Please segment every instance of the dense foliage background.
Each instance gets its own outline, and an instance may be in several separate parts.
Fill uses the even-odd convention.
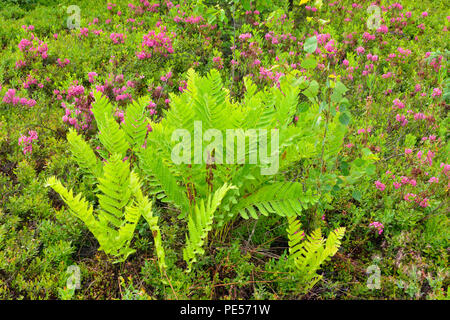
[[[70,1],[32,0],[0,1],[0,297],[4,299],[310,299],[448,299],[449,190],[450,167],[448,137],[449,120],[448,35],[450,17],[447,1],[375,1],[382,19],[377,27],[372,12],[367,11],[372,1],[172,1],[116,1],[106,4],[90,1],[77,1],[80,17],[80,28],[68,29],[67,22],[74,12],[67,13]],[[57,176],[70,189],[82,193],[94,204],[96,200],[92,183],[71,156],[66,136],[70,128],[75,129],[103,158],[98,129],[91,111],[94,91],[102,92],[114,106],[114,118],[120,123],[130,102],[146,95],[150,100],[144,112],[149,121],[148,136],[152,134],[151,124],[159,122],[170,108],[174,97],[187,90],[189,68],[203,77],[216,68],[231,100],[243,104],[247,101],[244,77],[251,78],[259,91],[279,86],[285,78],[306,78],[308,85],[299,95],[291,126],[295,126],[305,114],[317,109],[326,121],[336,116],[347,129],[343,140],[336,144],[337,152],[330,156],[318,153],[303,157],[279,173],[278,179],[298,182],[319,193],[319,201],[298,216],[307,235],[320,227],[326,235],[340,226],[347,228],[339,251],[320,267],[321,280],[307,291],[286,257],[288,251],[287,220],[275,214],[253,219],[236,218],[229,223],[225,231],[210,236],[203,255],[188,273],[182,259],[187,223],[173,207],[155,199],[153,210],[159,221],[168,266],[164,278],[159,271],[150,228],[146,220],[139,219],[131,245],[136,251],[120,264],[99,249],[99,243],[86,226],[69,211],[58,194],[44,185],[50,176]],[[74,290],[66,287],[72,264],[80,268],[81,288]],[[380,287],[370,286],[379,272]]]

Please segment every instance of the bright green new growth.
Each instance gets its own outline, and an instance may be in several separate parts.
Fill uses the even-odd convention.
[[[228,191],[218,208],[215,219],[219,228],[240,216],[245,219],[256,218],[260,215],[277,214],[281,216],[297,215],[318,202],[319,196],[313,194],[312,189],[305,189],[299,182],[284,182],[280,175],[261,175],[261,169],[268,166],[260,161],[255,164],[250,163],[249,159],[257,155],[260,143],[251,144],[251,129],[277,130],[279,134],[279,150],[271,150],[272,155],[276,155],[280,162],[279,172],[303,158],[310,158],[320,154],[324,149],[324,157],[334,153],[341,147],[346,128],[338,120],[339,113],[327,124],[321,118],[321,112],[317,106],[312,105],[305,111],[301,113],[297,124],[292,123],[297,110],[299,93],[308,86],[306,81],[289,76],[281,78],[280,89],[274,87],[264,91],[259,91],[249,78],[245,78],[246,94],[241,103],[231,101],[227,91],[223,86],[218,70],[212,70],[206,77],[201,77],[192,70],[188,70],[188,89],[179,95],[171,95],[171,105],[160,122],[151,124],[152,130],[147,139],[147,148],[138,153],[140,167],[150,179],[153,188],[151,192],[164,202],[169,202],[181,211],[180,217],[187,217],[201,200],[205,201],[209,195],[225,183],[229,183],[237,188]],[[176,129],[186,129],[191,138],[191,150],[194,150],[194,122],[200,122],[202,126],[202,134],[209,129],[219,130],[224,138],[227,129],[234,129],[247,134],[245,141],[245,163],[227,163],[224,156],[222,163],[207,164],[203,159],[202,163],[176,164],[172,161],[172,153],[178,142],[171,138]],[[219,148],[210,149],[204,142],[200,153],[218,158],[235,147],[223,142],[223,151]],[[323,149],[321,138],[328,129],[327,140]]]
[[[146,121],[142,114],[144,101],[135,102],[129,106],[127,110],[126,123],[121,127],[112,116],[113,108],[107,99],[95,93],[96,102],[92,110],[95,116],[100,131],[99,139],[109,154],[103,165],[85,140],[72,129],[68,133],[67,137],[73,157],[81,168],[89,176],[94,178],[97,188],[98,208],[94,210],[93,206],[84,199],[81,194],[74,196],[72,190],[68,190],[54,177],[49,178],[46,184],[58,192],[69,208],[76,216],[82,220],[100,243],[100,250],[115,257],[119,261],[124,261],[134,250],[129,247],[137,224],[142,214],[147,221],[153,234],[158,261],[161,271],[166,267],[164,250],[161,243],[161,236],[158,224],[158,217],[153,216],[152,209],[152,202],[142,194],[140,180],[137,174],[130,170],[130,160],[124,160],[130,147],[141,147],[144,142],[147,131],[146,126]]]
[[[321,112],[315,104],[301,112],[298,121],[294,124],[293,119],[297,111],[299,93],[308,87],[307,81],[289,76],[281,78],[280,88],[274,87],[264,91],[257,91],[257,87],[249,79],[245,78],[246,94],[240,103],[231,101],[217,70],[212,70],[206,77],[201,77],[191,70],[188,73],[188,89],[179,95],[171,95],[171,107],[159,123],[151,123],[152,131],[147,135],[147,125],[149,121],[145,116],[146,98],[131,103],[126,110],[124,123],[119,124],[113,115],[115,110],[106,98],[95,92],[95,103],[92,109],[99,131],[98,137],[106,152],[105,165],[97,156],[86,141],[72,129],[67,136],[73,156],[82,170],[95,181],[97,188],[98,208],[94,209],[80,194],[75,196],[53,177],[47,183],[58,192],[71,210],[84,222],[100,243],[100,249],[122,260],[135,251],[129,247],[137,223],[141,215],[146,219],[152,231],[160,269],[166,268],[164,251],[157,217],[152,215],[152,203],[142,193],[140,182],[144,182],[149,196],[170,204],[181,211],[179,217],[187,219],[188,227],[183,255],[189,271],[199,256],[205,253],[204,246],[213,225],[220,229],[240,216],[245,219],[274,214],[293,219],[303,211],[317,204],[319,196],[298,182],[285,181],[282,175],[263,175],[260,170],[268,166],[261,160],[255,164],[247,160],[256,155],[261,143],[250,143],[252,138],[251,129],[278,130],[280,148],[271,150],[272,141],[268,140],[270,153],[279,159],[279,172],[300,160],[321,154],[325,157],[339,149],[346,127],[338,121],[339,113],[327,123],[321,120]],[[223,163],[175,164],[172,160],[172,152],[176,144],[171,137],[176,129],[186,129],[191,137],[195,137],[193,123],[197,121],[202,123],[202,133],[209,129],[216,129],[225,135],[227,129],[239,129],[242,134],[246,132],[244,162]],[[296,256],[296,265],[300,268],[309,268],[315,272],[323,260],[331,253],[330,248],[312,250],[305,244],[305,262]],[[208,149],[202,146],[201,153],[216,157],[236,147],[224,142],[224,151],[218,148]],[[129,158],[133,159],[138,158],[136,171],[131,171]],[[321,254],[314,265],[309,254],[317,254]],[[322,136],[326,129],[328,138],[326,142],[316,138]]]
[[[71,150],[72,156],[82,170],[93,177],[98,177],[102,175],[102,165],[100,161],[97,157],[94,152],[86,141],[73,130],[70,130],[67,135],[67,139]]]
[[[137,223],[141,214],[139,204],[134,198],[131,192],[139,188],[139,179],[135,174],[130,172],[128,162],[123,162],[116,154],[110,158],[108,163],[103,168],[103,177],[98,178],[99,182],[98,186],[101,191],[98,195],[99,209],[94,210],[92,205],[88,203],[80,193],[74,196],[72,190],[68,190],[54,177],[47,179],[47,185],[53,188],[60,195],[71,211],[75,215],[84,222],[87,227],[93,234],[100,243],[100,250],[115,257],[120,261],[125,259],[130,254],[134,252],[129,246]]]
[[[140,187],[134,191],[137,196],[138,200],[140,204],[139,209],[142,215],[149,225],[151,231],[153,236],[156,254],[158,258],[158,263],[161,273],[167,268],[165,261],[165,253],[164,249],[162,245],[162,241],[160,229],[158,223],[158,216],[153,216],[152,207],[152,202],[148,200],[148,198],[143,196]]]
[[[196,254],[203,255],[204,253],[203,245],[207,237],[209,230],[211,232],[214,214],[228,190],[232,189],[235,187],[225,184],[215,192],[213,196],[209,195],[206,205],[203,199],[196,205],[193,211],[188,218],[188,227],[189,235],[186,236],[186,246],[183,251],[183,257],[188,265],[188,271],[190,271],[192,264],[197,261],[196,258]]]
[[[319,228],[314,231],[305,239],[305,235],[301,228],[301,223],[294,217],[288,217],[288,226],[287,230],[289,242],[289,254],[297,271],[298,278],[304,292],[308,292],[322,277],[322,275],[318,275],[317,271],[320,267],[322,263],[329,259],[337,252],[341,244],[340,240],[343,238],[345,232],[345,228],[339,228],[331,232],[326,240],[322,236],[320,228]]]

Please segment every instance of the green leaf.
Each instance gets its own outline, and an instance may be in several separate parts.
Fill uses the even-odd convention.
[[[308,88],[307,89],[303,91],[303,94],[312,100],[313,100],[314,97],[316,97],[319,91],[319,85],[317,81],[313,80],[310,84]]]
[[[371,176],[375,174],[376,172],[376,166],[373,164],[369,164],[366,169],[366,173]]]
[[[339,94],[343,95],[344,94],[348,91],[348,89],[344,84],[339,81],[337,81],[335,85],[334,91],[335,91]]]
[[[317,38],[318,37],[314,36],[307,39],[306,40],[304,44],[304,50],[308,53],[312,53],[316,51],[317,47]]]
[[[342,123],[344,125],[348,125],[350,122],[351,118],[349,113],[348,112],[344,112],[340,114],[339,119],[340,123]]]
[[[366,162],[366,161],[360,158],[358,158],[354,160],[353,163],[354,165],[358,167],[362,167]]]
[[[341,171],[344,176],[348,176],[349,174],[349,164],[347,162],[343,161],[341,161],[340,165]]]
[[[317,64],[317,61],[313,58],[308,58],[305,60],[303,60],[302,64],[301,62],[301,67],[307,69],[312,69],[316,68]]]
[[[310,106],[308,102],[304,101],[305,102],[300,103],[298,107],[298,112],[301,113],[305,112],[309,109],[309,105]]]
[[[353,198],[359,202],[361,202],[361,199],[362,195],[360,191],[356,189],[354,191],[353,189],[352,196]]]

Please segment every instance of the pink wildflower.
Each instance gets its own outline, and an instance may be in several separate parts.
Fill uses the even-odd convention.
[[[375,185],[378,190],[383,191],[385,190],[385,185],[378,180],[376,182],[375,180]]]

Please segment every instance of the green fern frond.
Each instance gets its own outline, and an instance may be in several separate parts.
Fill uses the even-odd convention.
[[[130,173],[128,161],[123,162],[118,154],[114,154],[105,165],[103,169],[103,175],[98,178],[98,187],[101,193],[97,195],[99,204],[99,208],[95,212],[92,206],[83,198],[81,194],[74,196],[72,190],[68,191],[54,176],[47,180],[47,186],[51,187],[59,194],[74,215],[84,222],[90,231],[94,234],[100,245],[100,250],[115,257],[117,262],[123,261],[131,254],[135,251],[129,247],[138,221],[141,215],[141,209],[134,204],[143,198],[138,177],[134,173]]]
[[[102,172],[102,167],[100,162],[96,156],[94,152],[89,145],[72,127],[67,135],[67,139],[69,143],[71,152],[73,157],[80,167],[86,172],[91,174],[95,177],[101,176]]]
[[[98,187],[102,193],[98,195],[99,203],[100,207],[104,214],[100,215],[100,221],[106,225],[111,224],[116,228],[120,227],[123,214],[123,210],[130,202],[132,193],[130,187],[130,170],[128,161],[123,162],[118,154],[113,154],[104,167],[104,175],[98,179],[99,183]]]
[[[290,256],[296,259],[300,253],[300,249],[301,250],[303,246],[302,241],[304,239],[305,235],[302,229],[302,226],[299,220],[294,216],[289,216],[291,217],[287,217],[288,221],[288,229],[287,227],[288,238],[289,252]]]
[[[196,95],[196,80],[198,76],[192,68],[187,71],[187,89],[181,95],[177,95],[170,93],[171,106],[164,114],[161,125],[155,124],[155,126],[152,125],[153,130],[152,134],[160,128],[162,131],[163,127],[165,132],[177,129],[186,129],[191,132],[193,129],[193,125],[195,117],[195,113],[193,109],[194,100],[192,97]]]
[[[125,133],[125,137],[129,145],[140,148],[144,143],[147,133],[147,124],[144,112],[148,98],[140,98],[140,99],[129,104],[126,110],[124,121],[122,128]]]
[[[328,237],[325,246],[324,253],[324,260],[325,260],[334,255],[338,250],[341,245],[341,241],[344,236],[345,232],[345,228],[344,227],[340,227],[330,233]]]
[[[106,118],[107,120],[110,116],[111,117],[113,111],[113,107],[112,105],[106,97],[101,94],[103,93],[96,91],[94,91],[94,97],[95,101],[92,105],[91,111],[93,112],[95,120],[97,124],[97,127],[101,130],[106,124]]]
[[[85,223],[87,227],[96,237],[100,237],[102,233],[101,227],[99,225],[97,220],[94,215],[92,205],[89,204],[81,194],[74,195],[72,190],[67,190],[56,177],[52,176],[46,180],[46,187],[50,187],[59,194],[70,210],[75,216]]]
[[[129,248],[137,223],[141,216],[141,213],[137,207],[133,206],[128,206],[124,208],[124,213],[123,218],[119,227],[116,235],[112,242],[110,239],[107,243],[112,245],[111,250],[104,251],[107,253],[113,254],[120,257],[117,261],[123,261],[131,254],[136,250]]]
[[[110,154],[117,154],[124,158],[128,149],[131,148],[127,141],[125,132],[122,130],[116,120],[109,116],[105,121],[98,136],[100,141]]]
[[[152,185],[153,189],[152,193],[157,195],[163,192],[165,198],[157,197],[161,200],[170,202],[177,207],[181,209],[183,217],[189,210],[189,202],[184,188],[180,187],[177,180],[173,175],[167,166],[163,163],[161,159],[156,156],[153,151],[148,148],[140,154],[140,160],[141,168],[149,177],[153,177],[154,184]]]
[[[302,81],[301,79],[297,79],[294,81],[283,76],[280,81],[280,88],[273,87],[271,88],[275,101],[276,111],[274,117],[277,123],[277,127],[286,128],[293,120],[293,118],[297,110],[298,98],[300,91],[300,85]]]
[[[239,213],[244,219],[248,219],[249,215],[253,218],[258,219],[257,211],[266,216],[269,214],[276,214],[282,216],[289,216],[298,215],[301,211],[310,207],[318,201],[318,196],[314,196],[310,192],[304,193],[302,184],[295,182],[277,182],[270,185],[263,186],[252,193],[244,196],[242,198],[232,209],[232,213]]]
[[[165,260],[165,251],[162,245],[162,241],[160,229],[158,225],[158,216],[153,216],[152,207],[152,203],[147,197],[143,197],[139,202],[139,209],[142,215],[148,223],[153,236],[154,241],[155,249],[158,259],[158,264],[161,272],[163,272],[167,267]]]
[[[186,237],[186,245],[183,251],[183,257],[188,266],[188,272],[190,271],[193,263],[197,261],[195,256],[204,254],[203,245],[208,234],[211,230],[215,212],[229,189],[236,188],[231,185],[225,184],[215,192],[213,196],[209,195],[206,205],[204,199],[201,199],[196,205],[193,211],[188,218],[188,234]]]
[[[102,96],[102,94],[98,92],[94,92],[95,101],[91,109],[94,115],[99,131],[99,139],[102,144],[111,155],[115,153],[120,155],[124,158],[130,146],[127,140],[128,138],[124,130],[122,130],[117,122],[112,115],[113,113],[113,107],[106,97]],[[131,117],[134,116],[139,118],[138,114],[138,107],[132,104],[130,110]],[[128,122],[130,123],[126,127],[130,132],[133,121],[137,119],[135,118]]]
[[[315,272],[319,267],[322,262],[323,254],[322,254],[324,249],[323,245],[325,241],[322,236],[320,228],[312,231],[311,235],[306,236],[306,241],[303,242],[303,247],[299,250],[299,254],[295,262],[298,268],[310,272]]]
[[[289,256],[296,270],[296,274],[299,278],[302,289],[305,293],[311,289],[322,277],[316,273],[323,262],[327,260],[337,252],[341,244],[340,240],[344,237],[345,228],[339,228],[329,234],[328,238],[326,242],[322,236],[320,228],[313,231],[310,235],[305,237],[304,233],[301,229],[301,225],[299,221],[293,217],[288,217],[288,226],[287,230],[289,243]]]

